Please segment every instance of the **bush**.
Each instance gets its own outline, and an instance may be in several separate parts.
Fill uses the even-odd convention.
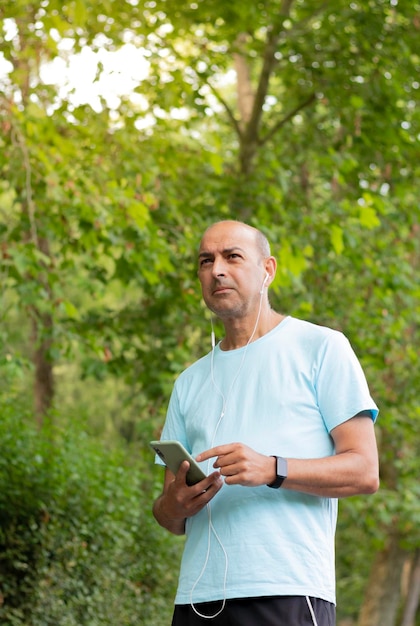
[[[76,424],[70,429],[46,428],[40,433],[30,424],[30,417],[23,414],[9,403],[2,407],[0,425],[0,621],[10,626],[99,626],[148,625],[159,626],[170,623],[181,542],[158,527],[151,514],[151,503],[157,487],[151,477],[153,469],[121,443],[115,444],[112,451],[90,437]]]

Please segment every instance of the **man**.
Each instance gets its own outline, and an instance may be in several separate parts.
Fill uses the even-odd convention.
[[[189,464],[185,460],[175,476],[166,468],[162,495],[154,503],[153,512],[158,523],[173,533],[186,536],[172,626],[196,626],[211,621],[218,626],[295,626],[302,625],[333,626],[335,619],[334,539],[338,497],[374,493],[379,486],[377,449],[373,425],[377,412],[359,362],[342,333],[279,314],[271,309],[266,291],[276,273],[276,261],[262,232],[237,221],[221,221],[208,228],[200,244],[198,274],[206,306],[224,323],[225,337],[210,353],[188,368],[178,377],[171,397],[162,439],[178,439],[193,455],[209,476],[194,486],[185,484]]]

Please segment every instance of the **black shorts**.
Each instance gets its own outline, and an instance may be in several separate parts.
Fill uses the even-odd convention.
[[[213,616],[219,612],[222,606],[222,601],[201,603],[197,603],[194,607],[198,613],[209,617],[200,617],[190,605],[176,605],[171,626],[225,626],[335,626],[335,605],[324,600],[316,598],[301,596],[275,596],[226,600],[225,606],[222,612],[211,620],[207,618]]]

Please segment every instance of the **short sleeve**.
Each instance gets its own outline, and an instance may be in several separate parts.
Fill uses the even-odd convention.
[[[174,440],[178,441],[189,451],[190,451],[185,428],[184,422],[182,418],[179,406],[179,401],[176,382],[170,398],[167,412],[166,419],[161,435],[161,441]],[[155,458],[155,463],[163,466],[164,464],[157,454]]]
[[[375,421],[378,414],[378,408],[371,396],[365,376],[359,361],[348,340],[343,334],[337,331],[333,331],[328,336],[320,353],[316,381],[316,390],[319,409],[329,432],[337,426],[363,411],[370,411],[373,420]]]

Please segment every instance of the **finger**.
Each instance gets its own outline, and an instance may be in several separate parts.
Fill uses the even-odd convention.
[[[206,479],[189,488],[188,486],[188,493],[190,497],[188,508],[188,517],[198,512],[208,504],[215,496],[222,487],[224,482],[219,473],[217,472],[210,476],[211,480]]]
[[[219,469],[221,475],[225,477],[232,476],[234,476],[238,474],[243,470],[235,464],[232,463],[230,464],[221,465]]]
[[[230,445],[221,445],[223,446],[218,446],[210,449],[199,454],[196,458],[197,462],[202,462],[207,460],[213,457],[217,457],[221,455],[227,454],[230,449]]]
[[[228,467],[232,467],[240,461],[232,452],[228,454],[219,455],[213,464],[213,467],[220,470],[224,467],[225,471]]]
[[[210,501],[219,491],[223,486],[224,482],[224,480],[219,473],[218,479],[212,483],[206,491],[206,493],[209,497]]]
[[[178,469],[178,471],[175,478],[177,482],[180,482],[185,483],[187,474],[190,467],[190,463],[188,461],[184,460],[180,465]]]
[[[201,494],[206,494],[206,501],[211,500],[222,487],[224,483],[224,479],[222,477],[219,472],[217,472],[211,475],[212,480],[204,490]]]
[[[194,489],[200,496],[202,493],[215,488],[218,490],[223,484],[223,480],[221,476],[219,470],[211,474],[191,488],[189,489]]]

